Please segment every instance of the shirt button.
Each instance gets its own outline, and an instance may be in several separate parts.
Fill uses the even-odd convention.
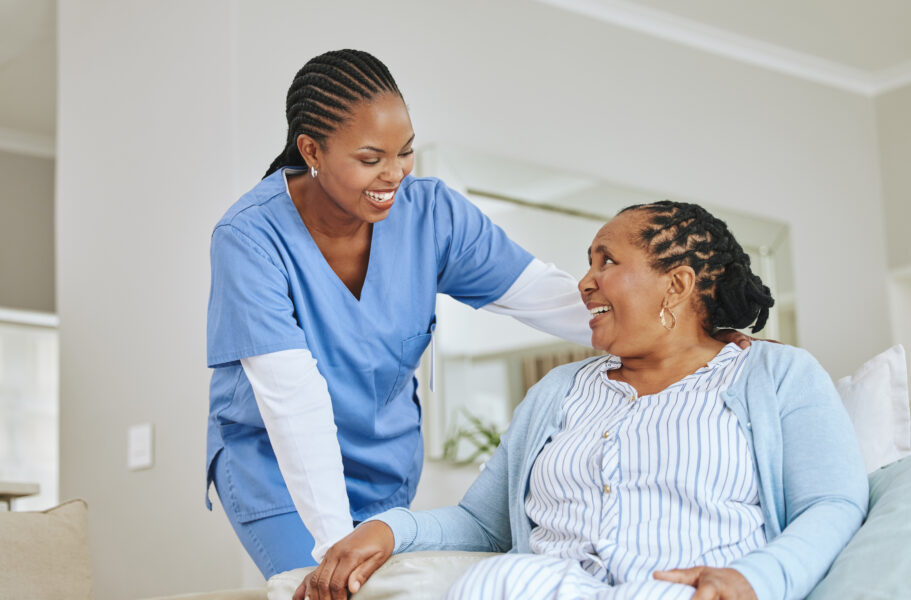
[[[603,487],[604,493],[608,494],[611,492],[611,488],[610,485],[606,484]]]
[[[606,439],[607,438],[609,437],[610,433],[609,431],[605,431],[602,437]]]
[[[636,396],[632,395],[631,395],[629,399],[629,400],[631,403],[636,401]]]

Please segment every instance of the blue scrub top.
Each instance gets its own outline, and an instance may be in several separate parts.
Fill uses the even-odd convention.
[[[508,289],[532,258],[465,198],[435,178],[405,177],[387,218],[373,225],[369,264],[360,299],[356,299],[324,259],[287,192],[281,170],[267,177],[233,205],[215,227],[211,242],[212,278],[208,314],[208,366],[212,368],[207,444],[207,488],[212,479],[212,463],[219,452],[230,476],[230,508],[241,523],[296,510],[279,469],[250,385],[239,362],[241,358],[290,349],[309,349],[329,386],[353,520],[359,521],[389,508],[411,504],[422,467],[421,413],[414,374],[435,325],[435,294],[440,291],[476,308],[495,301]]]

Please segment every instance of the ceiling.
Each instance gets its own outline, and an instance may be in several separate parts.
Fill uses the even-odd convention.
[[[716,0],[536,0],[564,10],[727,57],[870,96],[911,83],[911,0]],[[0,0],[0,141],[19,135],[46,145],[52,142],[56,126],[56,0]]]
[[[907,0],[778,0],[747,1],[738,0],[632,0],[632,4],[657,10],[713,27],[851,67],[872,72],[894,68],[911,61],[911,3]]]
[[[860,94],[873,96],[911,83],[911,0],[550,0],[536,1],[591,18],[719,55]]]

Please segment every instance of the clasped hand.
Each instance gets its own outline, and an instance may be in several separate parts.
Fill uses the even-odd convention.
[[[347,600],[349,592],[356,593],[364,583],[392,554],[394,547],[394,535],[389,526],[380,521],[370,521],[359,526],[350,534],[332,546],[316,569],[306,576],[293,595],[293,600]]]

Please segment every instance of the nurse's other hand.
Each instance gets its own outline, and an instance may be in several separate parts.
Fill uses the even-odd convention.
[[[733,329],[721,329],[714,332],[713,337],[717,340],[726,343],[736,343],[740,348],[745,349],[749,347],[753,341],[760,339],[749,336]],[[776,343],[781,343],[774,340],[761,340]]]
[[[655,579],[692,586],[697,590],[690,600],[757,600],[754,590],[744,576],[735,569],[727,568],[714,568],[703,566],[699,566],[686,569],[675,569],[667,571],[657,571],[652,574]]]
[[[391,555],[394,548],[394,535],[389,526],[381,521],[371,521],[360,525],[350,534],[332,546],[316,569],[307,576],[295,592],[292,600],[347,600],[349,589],[352,594],[358,591],[364,583]]]

